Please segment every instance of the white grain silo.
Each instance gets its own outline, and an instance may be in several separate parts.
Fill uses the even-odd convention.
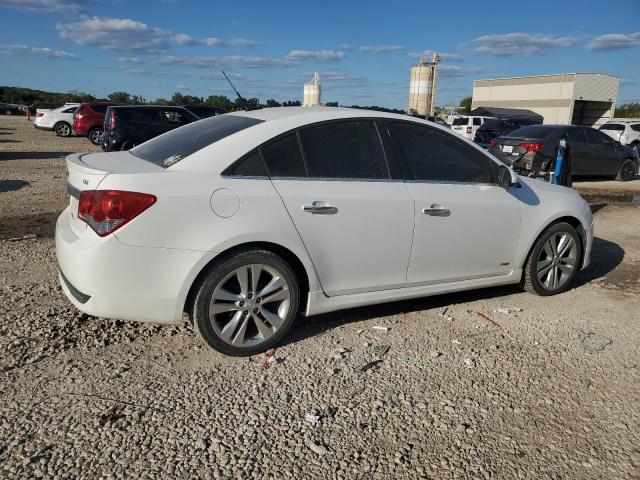
[[[318,71],[314,71],[314,76],[311,82],[304,84],[304,91],[303,106],[319,106],[321,101],[321,94],[320,75]]]
[[[409,115],[430,116],[434,115],[435,109],[437,70],[440,59],[439,53],[434,52],[431,61],[421,58],[417,66],[411,67],[410,86],[408,111]]]

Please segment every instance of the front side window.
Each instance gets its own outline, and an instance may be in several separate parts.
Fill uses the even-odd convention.
[[[567,131],[565,135],[567,141],[574,143],[587,143],[587,139],[583,129],[581,128],[572,128]]]
[[[640,132],[640,124],[635,124],[630,126],[631,129],[637,132]]]
[[[306,128],[300,131],[300,135],[310,177],[349,179],[389,179],[389,173],[383,148],[378,132],[373,121],[363,120],[354,121],[334,122]]]
[[[622,131],[624,131],[625,127],[624,125],[618,124],[605,124],[600,127],[600,130]]]
[[[130,150],[132,154],[140,158],[166,168],[201,149],[233,134],[263,122],[263,120],[237,115],[223,115],[211,117],[176,129],[168,133],[150,140]]]
[[[396,149],[403,153],[404,157],[416,180],[444,182],[479,183],[495,183],[498,165],[481,152],[472,147],[450,134],[438,131],[424,126],[402,122],[392,122],[389,127]]]
[[[306,172],[298,140],[295,131],[280,138],[274,142],[262,147],[262,154],[270,176],[273,177],[306,177]]]

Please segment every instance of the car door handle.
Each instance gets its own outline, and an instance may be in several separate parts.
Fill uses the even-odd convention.
[[[315,201],[310,205],[303,205],[302,207],[303,211],[308,212],[314,214],[322,214],[326,215],[338,213],[338,208],[334,206],[328,204],[322,201]]]
[[[432,216],[435,216],[446,217],[450,216],[451,212],[450,210],[445,208],[440,205],[436,204],[432,204],[430,208],[425,208],[422,210],[424,215],[425,214]]]

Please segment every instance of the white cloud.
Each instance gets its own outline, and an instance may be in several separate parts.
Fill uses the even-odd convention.
[[[0,55],[26,55],[50,58],[56,58],[69,59],[76,58],[74,54],[60,50],[54,50],[47,48],[35,47],[22,44],[0,44]]]
[[[309,50],[292,50],[287,54],[286,58],[293,60],[306,60],[329,61],[335,61],[340,60],[344,58],[344,53],[340,51],[320,50],[315,51]]]
[[[91,45],[110,50],[156,52],[168,49],[169,32],[159,28],[151,27],[144,23],[129,19],[92,17],[69,23],[61,23],[56,26],[61,38],[72,40],[79,45]]]
[[[201,42],[197,39],[189,35],[181,33],[174,35],[174,40],[177,44],[182,45],[194,45],[199,43]]]
[[[574,37],[523,33],[508,33],[506,34],[496,34],[479,36],[472,41],[474,53],[496,56],[513,56],[524,55],[528,56],[549,54],[554,49],[560,47],[565,47],[573,45],[578,40]]]
[[[251,40],[243,38],[232,38],[226,42],[226,45],[231,46],[246,46],[250,47],[257,46],[258,42]]]
[[[587,45],[587,48],[592,51],[605,51],[623,49],[636,47],[640,45],[640,32],[634,32],[636,33],[622,34],[607,34],[596,37]]]
[[[291,66],[291,62],[285,59],[277,59],[252,56],[240,56],[236,55],[230,56],[170,56],[166,55],[155,58],[156,62],[162,64],[184,65],[202,68],[247,68],[251,69],[268,68],[278,68]]]
[[[70,12],[77,13],[85,10],[88,5],[93,2],[90,0],[0,0],[0,7],[6,7],[20,10],[37,11],[62,12]]]
[[[438,52],[439,55],[442,61],[449,62],[460,62],[464,60],[464,56],[456,53]],[[425,50],[422,52],[410,52],[406,55],[411,58],[425,58],[429,60],[433,57],[434,50]]]
[[[118,62],[134,64],[140,64],[144,62],[140,59],[135,57],[118,57],[117,60]]]
[[[387,53],[401,51],[404,47],[397,45],[360,45],[360,50],[364,52],[377,53]]]
[[[341,43],[338,47],[342,50],[351,51],[355,50],[355,47],[349,44],[345,43]]]

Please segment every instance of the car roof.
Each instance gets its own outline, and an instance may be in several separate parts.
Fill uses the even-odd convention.
[[[136,105],[119,104],[115,105],[110,105],[109,108],[126,109],[158,109],[160,108],[165,109],[169,108],[170,109],[183,109],[185,108],[180,106],[162,105]]]
[[[279,119],[299,117],[302,123],[306,123],[304,119],[307,116],[320,116],[327,120],[334,118],[339,119],[344,118],[365,117],[398,118],[404,120],[418,121],[423,120],[418,118],[410,116],[377,111],[364,109],[358,109],[339,107],[329,107],[315,106],[313,107],[273,107],[256,110],[231,112],[227,114],[247,117],[265,121],[279,120]]]

